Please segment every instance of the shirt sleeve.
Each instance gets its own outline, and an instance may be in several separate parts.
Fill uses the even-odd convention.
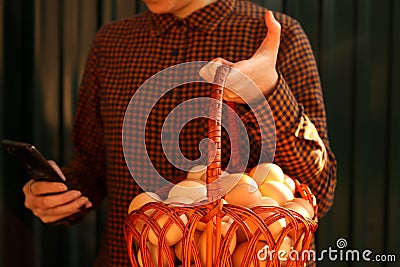
[[[276,141],[274,162],[282,168],[285,174],[297,179],[302,183],[307,184],[316,196],[318,204],[319,216],[321,217],[329,210],[333,203],[336,184],[336,160],[329,146],[326,117],[323,96],[318,72],[312,49],[307,37],[298,22],[292,20],[289,25],[285,25],[283,21],[281,44],[278,57],[277,68],[279,75],[279,81],[276,89],[267,99],[272,115],[276,129]],[[265,109],[265,105],[257,105],[252,113],[261,115],[257,121],[249,124],[266,129],[271,128],[271,115]],[[249,114],[243,114],[242,118],[245,124],[251,120]],[[261,131],[254,129],[250,129],[250,135],[258,133]]]
[[[97,44],[95,40],[87,58],[86,64],[79,91],[77,107],[74,119],[74,125],[72,135],[72,139],[74,151],[71,161],[62,169],[69,184],[72,184],[80,190],[84,196],[88,197],[95,208],[106,195],[105,182],[105,175],[106,171],[102,121],[100,111],[100,86],[98,72],[99,65]]]

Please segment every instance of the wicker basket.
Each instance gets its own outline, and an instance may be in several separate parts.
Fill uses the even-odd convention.
[[[314,207],[314,219],[307,218],[296,212],[282,207],[260,206],[249,208],[228,204],[222,204],[220,182],[221,176],[221,145],[220,147],[222,105],[210,105],[211,118],[218,118],[215,120],[209,119],[208,137],[217,145],[217,153],[215,157],[209,159],[207,170],[207,201],[202,205],[173,205],[160,202],[152,202],[145,205],[138,210],[131,212],[125,220],[124,231],[129,256],[132,266],[213,266],[233,266],[234,261],[230,249],[231,244],[236,238],[236,234],[240,230],[247,240],[240,266],[304,266],[308,259],[300,257],[309,248],[318,225],[317,220],[317,208],[315,198],[307,186],[296,181],[296,196],[307,200]],[[229,71],[229,67],[221,66],[217,71],[211,93],[211,97],[222,103],[222,98],[225,78]],[[168,244],[166,236],[168,232],[173,226],[182,238],[182,252],[180,256],[181,261],[177,261]],[[262,254],[268,252],[279,251],[287,235],[292,237],[293,243],[290,257],[283,264],[279,259],[279,253]],[[196,229],[199,224],[206,225],[206,252],[200,250],[195,238]],[[278,236],[273,236],[269,229],[270,225],[284,218],[287,223]],[[227,215],[230,220],[230,227],[222,233],[222,221]],[[158,237],[158,247],[149,245],[149,234]],[[191,214],[187,222],[182,220],[182,214]],[[161,228],[157,222],[162,216],[165,222]],[[268,245],[260,250],[260,244]],[[261,262],[259,256],[264,256]]]

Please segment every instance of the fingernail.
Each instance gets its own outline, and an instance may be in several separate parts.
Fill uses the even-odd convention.
[[[60,190],[58,191],[67,191],[68,189],[66,185],[64,184],[60,184],[58,189]]]
[[[74,191],[73,190],[72,197],[77,198],[81,196],[81,192],[79,191]]]
[[[85,208],[89,208],[92,207],[92,203],[91,202],[87,202],[85,206]]]

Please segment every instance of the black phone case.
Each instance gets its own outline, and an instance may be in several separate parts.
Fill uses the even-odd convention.
[[[23,167],[31,178],[37,181],[42,181],[65,182],[49,164],[45,158],[42,155],[33,145],[16,141],[8,140],[5,139],[1,142],[6,151],[17,159],[21,163]]]

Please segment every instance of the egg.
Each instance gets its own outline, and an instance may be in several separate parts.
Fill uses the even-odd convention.
[[[183,240],[182,240],[178,242],[174,247],[175,254],[177,259],[180,259],[178,260],[182,261],[182,252]],[[199,239],[202,234],[202,232],[200,231],[195,231],[194,236],[193,235],[195,246],[196,246]],[[192,256],[191,258],[191,262],[193,265],[194,261],[194,259]]]
[[[263,196],[267,196],[272,198],[274,199],[281,205],[286,202],[293,199],[295,197],[294,196],[290,189],[282,183],[277,181],[267,181],[262,184],[259,188],[260,191]]]
[[[221,177],[222,196],[224,196],[233,189],[236,185],[243,184],[249,184],[253,185],[254,189],[258,187],[256,183],[253,178],[252,178],[246,174],[240,173],[236,173],[234,174],[230,174],[223,177]]]
[[[289,236],[285,236],[278,250],[277,250],[279,261],[280,259],[280,266],[282,267],[286,266],[288,261],[290,260],[289,256],[294,257],[292,256],[294,255],[290,254],[293,248],[294,244],[293,239],[292,240]]]
[[[245,233],[244,228],[243,230],[242,226],[239,226],[236,233],[237,237],[237,244],[240,244],[248,240]]]
[[[163,263],[162,265],[158,265],[158,259],[159,251],[157,246],[155,246],[148,242],[147,245],[148,248],[154,265],[159,266],[167,267],[169,266],[168,262],[168,258],[167,254],[163,249]],[[140,267],[147,266],[148,266],[148,264],[144,265],[143,262],[140,248],[138,251],[137,258],[138,263]],[[174,262],[176,258],[174,250],[170,247],[169,250],[169,252]]]
[[[161,201],[160,197],[156,194],[151,192],[142,192],[133,198],[129,206],[128,210],[128,214],[129,214],[133,211],[139,209],[146,204],[152,202],[159,202]],[[140,219],[136,222],[135,227],[135,229],[139,232],[141,233],[143,229],[145,222],[141,219]],[[151,217],[156,211],[152,209],[145,211],[145,215],[149,217]],[[137,246],[139,244],[135,242]]]
[[[184,233],[180,230],[179,226],[174,223],[173,223],[166,232],[165,239],[168,246],[172,246],[179,242],[182,238]],[[149,241],[153,244],[153,245],[158,246],[158,237],[152,229],[150,229],[148,236]],[[162,214],[156,221],[158,225],[162,228],[170,217],[166,214]],[[186,216],[187,215],[183,214],[179,216],[184,225],[186,225],[188,221]]]
[[[199,251],[202,264],[202,266],[206,266],[206,254],[207,248],[206,243],[207,231],[203,231],[197,243],[197,244]],[[227,237],[226,236],[227,233],[230,228],[231,224],[223,222],[221,224],[221,233],[223,237]],[[232,255],[235,249],[236,245],[236,233],[233,233],[232,239],[230,244],[229,245],[229,253]],[[213,238],[213,249],[215,246],[215,238]],[[213,258],[213,263],[215,259],[216,258]],[[212,256],[215,257],[215,255]]]
[[[237,246],[232,256],[232,260],[233,264],[234,267],[240,267],[243,261],[245,254],[246,251],[249,245],[249,241],[245,241]],[[266,242],[258,241],[257,242],[253,248],[251,248],[251,252],[254,254],[258,255],[260,250],[264,250],[264,249],[267,244]],[[253,267],[257,266],[264,267],[266,266],[267,262],[266,260],[261,260],[257,257],[256,257],[259,265],[255,265],[253,261],[251,261],[249,265],[245,267]]]
[[[193,200],[190,198],[189,198],[182,196],[175,196],[170,198],[169,198],[165,200],[164,201],[165,204],[172,204],[172,206],[180,206],[184,204],[189,204],[193,203]]]
[[[306,208],[304,208],[301,204],[294,202],[290,201],[288,202],[283,204],[282,207],[287,209],[295,211],[301,215],[305,218],[311,218]],[[293,229],[289,231],[288,236],[293,237],[294,237],[295,233],[294,234],[295,229],[293,227]],[[301,232],[304,226],[303,224],[298,224],[298,231]],[[288,219],[286,219],[288,225],[290,224],[290,220]]]
[[[176,197],[176,196],[189,198],[193,200],[198,199],[207,195],[207,189],[205,184],[199,181],[199,182],[192,180],[185,180],[180,182],[172,187],[168,194],[168,198]]]
[[[160,197],[156,194],[152,192],[142,192],[134,197],[131,202],[128,209],[128,214],[132,212],[133,210],[137,210],[139,209],[146,204],[152,202],[159,202],[161,201]]]
[[[198,221],[196,225],[196,230],[203,231],[207,228],[206,227],[207,224],[200,221]],[[194,201],[193,202],[194,204],[199,203],[203,201],[207,201],[206,203],[208,203],[208,200],[207,197],[202,197],[198,199],[197,199]],[[188,219],[189,221],[190,219],[190,218],[193,213],[192,211],[188,211],[187,213],[186,211],[186,215]]]
[[[206,185],[206,182],[202,180],[190,178],[188,178],[183,181],[191,181],[202,184],[202,185]]]
[[[263,195],[260,201],[249,206],[249,208],[252,208],[258,206],[279,206],[279,203],[274,199],[270,197],[264,196]]]
[[[286,222],[285,218],[282,218],[275,221],[269,225],[267,227],[271,234],[274,239],[277,239],[281,233],[283,228],[286,227]],[[271,207],[278,207],[279,205],[277,201],[270,197],[262,197],[261,201],[250,206],[248,207],[251,208],[260,206]],[[270,212],[257,212],[259,218],[260,218],[264,221],[270,216],[274,214],[273,210]],[[245,218],[245,222],[248,226],[251,232],[251,233],[255,233],[257,229],[256,225],[249,220]],[[267,238],[263,235],[259,236],[259,240],[266,241],[267,241]]]
[[[314,216],[315,215],[313,206],[310,203],[310,202],[305,199],[301,198],[295,198],[292,200],[288,202],[295,202],[303,206],[307,211],[309,215],[309,218],[313,218]]]
[[[290,177],[286,175],[284,175],[284,179],[283,184],[285,184],[292,192],[294,194],[296,190],[296,185],[293,179]]]
[[[205,165],[198,165],[193,167],[188,171],[187,176],[188,179],[193,178],[191,179],[196,179],[200,180],[203,175],[205,175],[205,174],[207,170],[207,166]]]
[[[224,198],[228,203],[240,206],[247,207],[251,205],[260,201],[261,201],[262,197],[261,193],[254,185],[243,183],[244,184],[239,184],[234,187],[231,191],[226,194]]]
[[[277,165],[273,163],[263,163],[253,167],[249,173],[249,174],[256,182],[258,186],[267,181],[277,181],[283,183],[284,179],[284,174],[281,168]]]
[[[287,202],[282,205],[283,209],[284,208],[295,211],[302,215],[303,217],[307,218],[311,218],[311,215],[304,206],[296,202],[290,201]]]
[[[200,180],[204,181],[205,182],[206,182],[207,174],[208,173],[204,173],[201,177]],[[230,174],[229,173],[225,171],[222,171],[221,176],[221,178],[226,176]]]
[[[281,218],[268,225],[267,227],[269,231],[274,239],[275,240],[277,240],[280,235],[281,234],[284,227],[286,227],[286,222],[285,218]],[[254,234],[258,228],[254,223],[247,219],[245,219],[245,222],[250,230],[252,234]],[[257,215],[264,221],[270,216],[273,215],[273,212],[269,213],[265,212],[266,213],[261,213]],[[269,239],[264,234],[260,234],[259,240],[263,241],[267,241]]]

